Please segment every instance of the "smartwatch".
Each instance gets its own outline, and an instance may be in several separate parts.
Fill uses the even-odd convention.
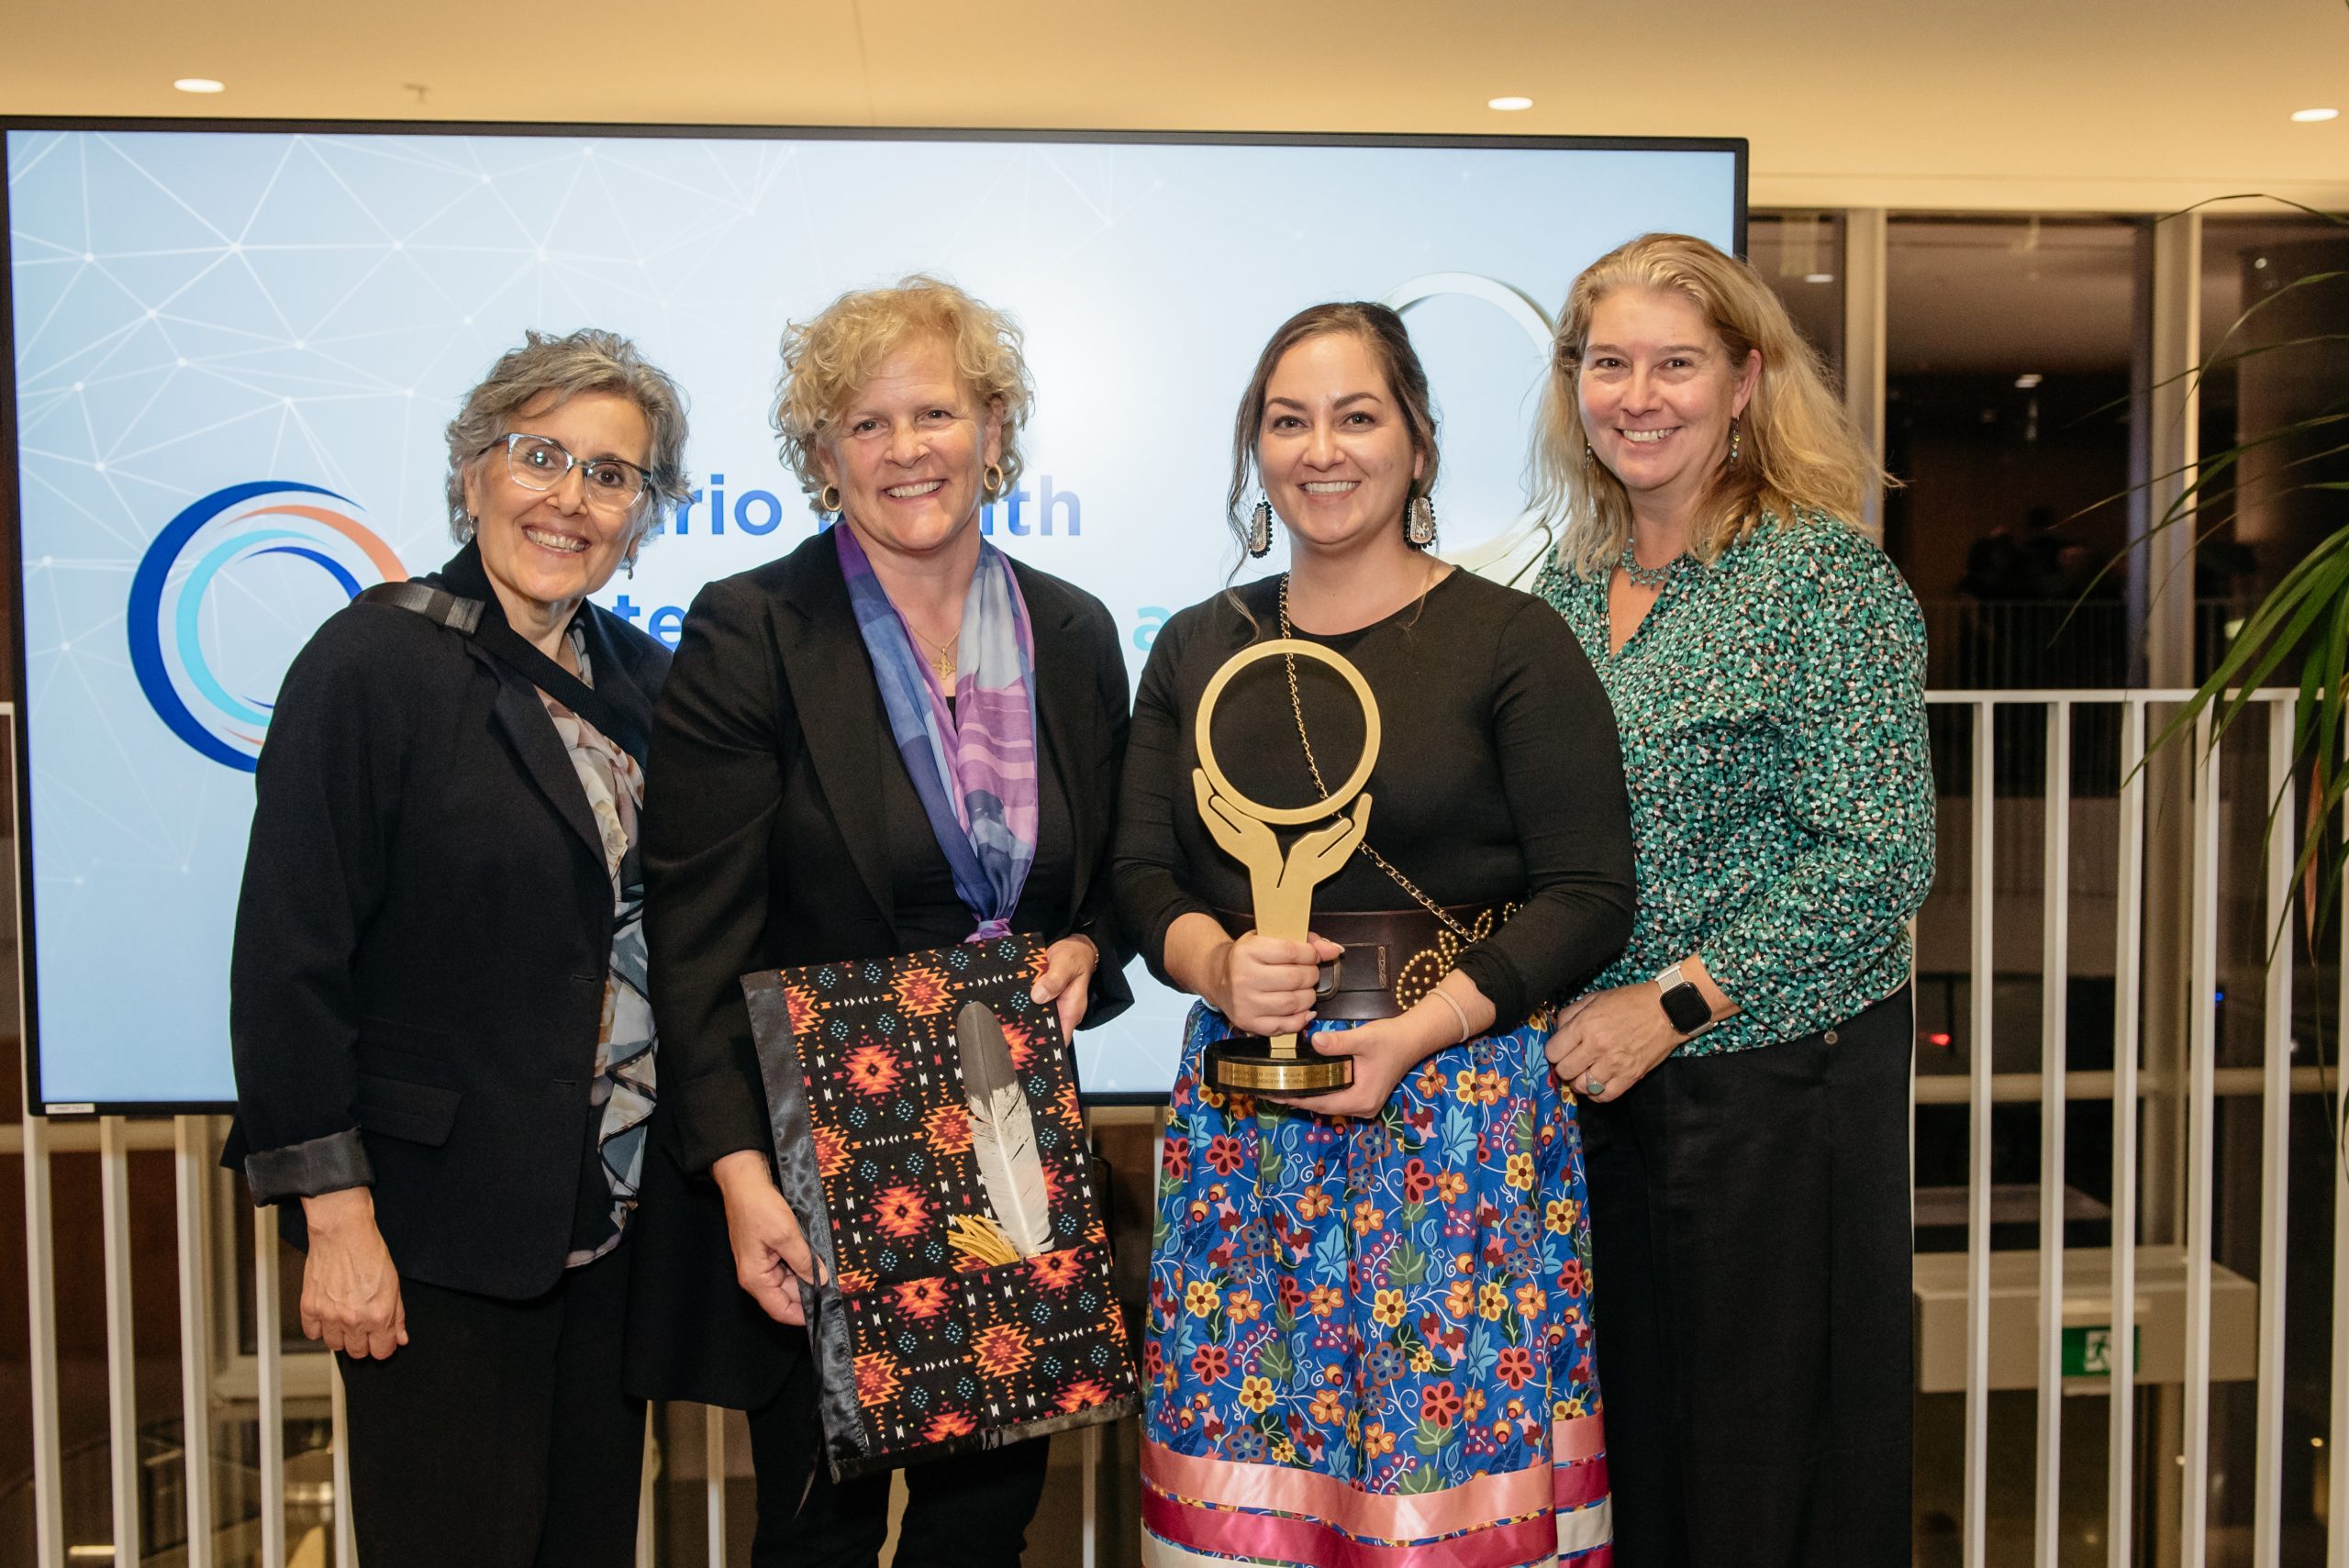
[[[1697,985],[1683,976],[1681,963],[1675,963],[1654,975],[1654,982],[1660,988],[1662,1006],[1674,1029],[1684,1037],[1693,1038],[1715,1027],[1710,1006]]]

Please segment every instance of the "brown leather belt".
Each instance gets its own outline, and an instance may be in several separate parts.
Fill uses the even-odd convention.
[[[1311,921],[1313,932],[1345,948],[1341,957],[1321,965],[1315,990],[1314,1014],[1318,1019],[1362,1021],[1397,1017],[1420,999],[1453,965],[1468,943],[1423,908],[1381,911],[1315,911]],[[1449,906],[1443,912],[1477,940],[1499,929],[1519,906],[1511,904]],[[1254,929],[1253,915],[1218,909],[1214,915],[1234,938]]]

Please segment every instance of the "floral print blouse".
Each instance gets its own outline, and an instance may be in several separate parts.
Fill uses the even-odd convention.
[[[581,1267],[615,1249],[637,1205],[649,1119],[657,1098],[657,1033],[649,1005],[648,962],[642,929],[643,882],[638,840],[645,782],[642,771],[628,751],[542,690],[538,694],[573,764],[600,832],[615,899],[615,920],[590,1100],[596,1159],[582,1172],[583,1185],[565,1267]],[[574,619],[567,634],[583,683],[595,684],[582,619]]]
[[[1742,1011],[1679,1048],[1687,1056],[1748,1049],[1797,1038],[1846,1020],[1903,984],[1912,966],[1907,921],[1921,904],[1933,875],[1935,807],[1923,698],[1926,643],[1921,612],[1898,571],[1873,541],[1830,517],[1804,513],[1790,526],[1771,517],[1709,566],[1683,555],[1642,623],[1620,651],[1609,652],[1609,575],[1587,581],[1548,562],[1533,587],[1575,632],[1613,702],[1631,803],[1639,897],[1633,934],[1622,956],[1593,983],[1596,989],[1638,984],[1694,953]]]

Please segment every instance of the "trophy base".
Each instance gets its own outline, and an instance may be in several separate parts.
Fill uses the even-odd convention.
[[[1206,1051],[1208,1074],[1219,1089],[1309,1096],[1343,1088],[1353,1082],[1351,1059],[1323,1057],[1300,1040],[1295,1056],[1275,1056],[1269,1041],[1262,1037],[1238,1036],[1211,1043]]]

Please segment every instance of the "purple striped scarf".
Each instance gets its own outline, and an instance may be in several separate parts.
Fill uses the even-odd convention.
[[[831,530],[853,608],[888,715],[892,734],[962,898],[978,924],[967,941],[1006,935],[1035,855],[1040,817],[1033,638],[1028,613],[1008,557],[985,540],[966,595],[958,644],[959,668],[952,706],[849,525],[836,524]]]

